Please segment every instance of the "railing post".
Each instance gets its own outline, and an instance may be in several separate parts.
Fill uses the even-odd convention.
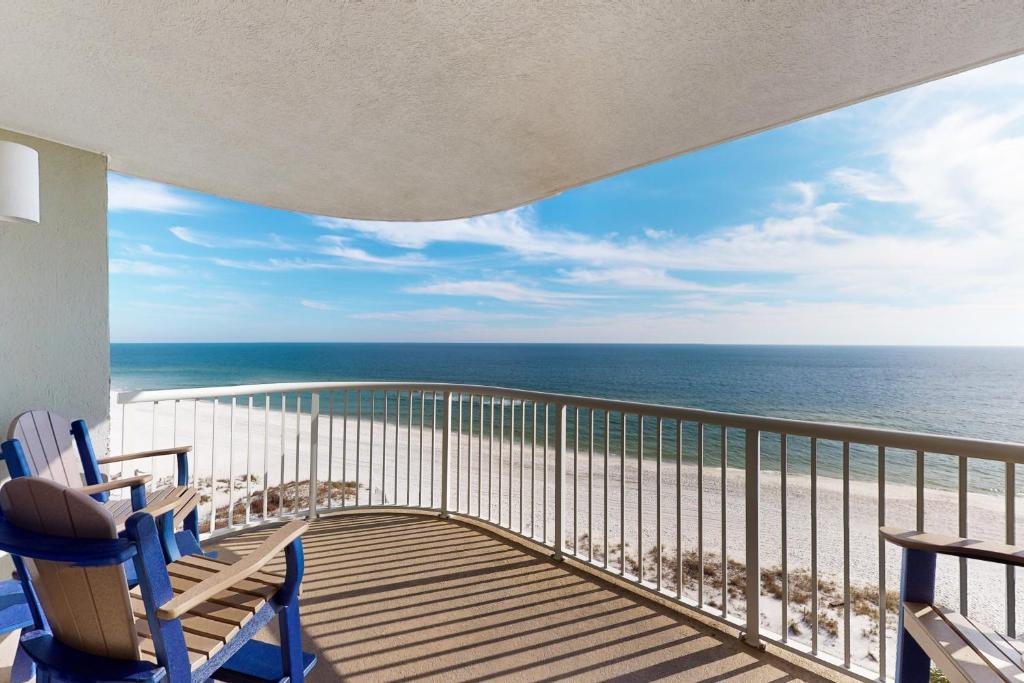
[[[566,497],[564,491],[565,473],[566,430],[567,410],[566,404],[558,404],[556,408],[555,470],[555,499],[554,558],[558,560],[563,560],[564,540],[564,528]]]
[[[444,398],[442,436],[441,481],[441,515],[444,519],[449,517],[448,503],[449,487],[448,481],[449,474],[450,437],[451,427],[452,405],[452,395],[451,391],[444,391]]]
[[[309,509],[307,517],[311,521],[317,518],[318,482],[318,456],[319,432],[320,395],[314,392],[312,395],[310,411],[311,420],[310,429],[310,461],[309,484]]]
[[[755,429],[747,429],[745,433],[745,499],[746,553],[746,583],[745,590],[747,626],[743,638],[746,643],[754,647],[763,648],[759,635],[760,627],[760,611],[759,607],[760,587],[759,546],[759,488],[760,460],[760,432]],[[786,623],[781,628],[786,629]]]

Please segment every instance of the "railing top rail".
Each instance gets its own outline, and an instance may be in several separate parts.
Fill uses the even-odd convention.
[[[1024,463],[1024,444],[875,428],[862,426],[750,415],[647,403],[481,385],[429,382],[379,382],[343,381],[339,382],[294,382],[162,390],[123,391],[116,394],[117,404],[125,404],[174,400],[195,400],[254,395],[352,390],[368,390],[447,392],[484,395],[549,403],[561,403],[573,406],[695,422],[738,429],[745,429],[832,441],[846,441],[859,444],[1018,463]]]

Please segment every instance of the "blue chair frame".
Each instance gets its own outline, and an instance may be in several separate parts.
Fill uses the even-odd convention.
[[[165,562],[166,553],[176,554],[176,548],[165,547],[173,535],[171,511],[161,515],[159,522],[146,512],[136,512],[126,521],[126,534],[116,540],[72,539],[34,533],[18,528],[0,517],[0,549],[12,554],[37,627],[21,635],[20,648],[35,664],[37,680],[44,682],[54,680],[90,683],[105,681],[196,683],[213,677],[228,681],[302,681],[317,660],[314,655],[302,652],[298,597],[304,566],[301,537],[285,546],[286,570],[285,580],[275,594],[223,648],[193,671],[190,664],[180,618],[165,620],[158,617],[158,609],[174,597]],[[134,562],[156,651],[157,663],[111,659],[81,652],[62,644],[50,633],[31,579],[22,562],[22,558],[69,563],[81,567],[95,567]],[[274,617],[278,616],[282,646],[277,647],[251,639]]]

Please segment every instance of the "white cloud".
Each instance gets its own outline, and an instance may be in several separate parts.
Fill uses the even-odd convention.
[[[126,212],[131,211],[176,214],[199,214],[204,208],[202,203],[181,193],[170,186],[146,180],[111,174],[108,177],[108,209],[112,212]]]
[[[678,278],[671,275],[664,269],[637,267],[623,268],[591,269],[581,268],[561,271],[559,281],[568,284],[588,287],[601,286],[609,286],[631,290],[652,290],[682,292],[695,292],[733,294],[752,291],[747,287],[739,285],[733,286],[715,286]]]
[[[319,238],[325,246],[318,249],[319,253],[348,261],[364,264],[392,268],[421,267],[432,264],[429,260],[417,253],[407,253],[396,256],[378,256],[370,254],[364,250],[350,245],[349,240],[340,236],[332,235]]]
[[[300,305],[306,308],[321,311],[332,311],[337,310],[334,305],[321,301],[305,299],[300,300]]]
[[[455,307],[440,307],[436,308],[416,309],[411,310],[353,313],[350,318],[361,320],[425,322],[473,322],[519,320],[535,319],[537,317],[524,314],[506,313],[499,313],[471,310]]]
[[[225,237],[195,230],[182,226],[174,226],[168,229],[178,239],[187,243],[207,248],[226,249],[248,248],[253,249],[265,249],[287,251],[296,251],[298,247],[277,235],[273,233],[269,234],[266,239],[252,239]]]
[[[410,293],[479,298],[491,298],[506,302],[548,305],[563,305],[585,299],[599,298],[593,295],[568,292],[560,292],[545,290],[539,287],[525,286],[517,283],[499,280],[463,280],[433,283],[408,287],[403,290]]]
[[[882,145],[883,171],[848,168],[836,169],[831,178],[853,193],[875,202],[902,203],[911,206],[923,221],[941,228],[1024,233],[1024,106],[992,112],[970,106],[962,106],[934,121],[893,136]]]
[[[179,271],[166,266],[149,262],[126,259],[114,258],[109,260],[109,271],[113,274],[127,274],[164,277],[178,275]]]

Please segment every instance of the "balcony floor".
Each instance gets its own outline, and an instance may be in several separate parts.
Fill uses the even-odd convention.
[[[769,681],[823,680],[772,655],[755,651],[728,635],[472,525],[415,514],[363,513],[331,515],[316,521],[304,537],[306,569],[301,602],[305,649],[316,652],[320,661],[310,680],[443,680],[447,681],[588,679],[592,680]],[[256,528],[216,541],[226,559],[251,549],[269,532]],[[261,636],[271,641],[277,634]]]

